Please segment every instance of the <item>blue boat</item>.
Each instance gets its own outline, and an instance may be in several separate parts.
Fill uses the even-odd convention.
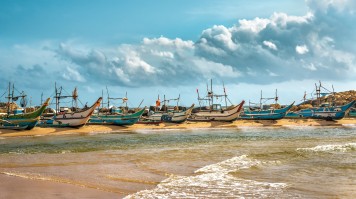
[[[288,106],[285,107],[280,109],[260,110],[253,111],[249,109],[244,110],[244,112],[240,114],[240,119],[244,119],[263,120],[276,120],[284,118],[286,114],[290,109],[293,106],[294,102]]]
[[[311,118],[316,119],[335,120],[339,120],[345,117],[346,114],[349,109],[354,105],[356,101],[355,100],[343,106],[332,106],[324,105],[320,107],[311,108],[307,109],[303,109],[299,111],[295,112],[292,113],[295,115],[288,115],[291,116],[295,116],[301,118]]]
[[[107,124],[123,126],[127,125],[131,125],[135,124],[139,120],[143,113],[146,107],[132,114],[124,114],[114,115],[110,114],[106,115],[105,114],[99,115],[92,115],[89,121],[88,120],[88,124]]]

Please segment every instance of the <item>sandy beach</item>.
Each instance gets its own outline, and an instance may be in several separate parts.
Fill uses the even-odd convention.
[[[186,129],[209,128],[228,128],[251,127],[261,127],[265,126],[272,127],[295,126],[329,126],[356,125],[356,118],[343,118],[345,119],[334,121],[330,121],[310,119],[284,119],[273,121],[275,120],[237,120],[233,122],[192,122],[188,121],[184,123],[180,124],[171,123],[151,124],[137,124],[130,126],[125,127],[112,125],[86,125],[80,128],[44,128],[36,127],[33,129],[28,131],[24,131],[10,130],[0,129],[0,137],[34,136],[55,135],[78,134],[96,133],[125,132],[133,131],[137,130],[154,129],[160,130],[169,129]]]
[[[228,132],[225,136],[235,136],[238,140],[241,133],[257,131],[255,129],[273,129],[266,130],[266,135],[276,130],[283,131],[289,127],[329,127],[339,129],[349,126],[356,126],[356,118],[347,118],[337,121],[331,121],[304,119],[286,119],[275,121],[256,121],[240,120],[229,123],[219,122],[188,122],[181,124],[162,123],[158,125],[137,124],[127,127],[95,125],[87,125],[80,128],[41,128],[37,127],[28,131],[0,130],[0,139],[7,140],[16,140],[16,142],[30,143],[31,150],[35,152],[6,153],[1,156],[0,181],[0,198],[120,198],[137,192],[141,190],[154,190],[160,182],[168,178],[174,180],[176,175],[183,176],[192,175],[198,168],[230,158],[240,154],[258,154],[265,151],[264,145],[270,145],[269,150],[276,150],[274,146],[287,147],[280,150],[286,150],[292,145],[299,147],[315,146],[314,142],[319,143],[318,139],[308,140],[297,142],[288,139],[282,142],[273,140],[255,143],[255,134],[252,140],[248,140],[239,144],[232,140],[227,147],[224,139],[215,138],[208,142],[203,138],[197,144],[195,140],[202,136],[199,132],[209,129],[222,133]],[[186,130],[192,130],[198,134],[189,135],[180,141],[180,137],[190,133]],[[70,151],[87,147],[89,151]],[[43,152],[36,152],[39,147],[45,147]],[[220,134],[207,132],[208,137]],[[165,139],[164,145],[160,146],[161,139]],[[47,151],[53,149],[57,150],[59,146],[61,151]],[[121,148],[117,148],[121,143],[125,144]],[[326,136],[324,143],[330,141]],[[176,132],[181,132],[177,138]],[[152,144],[152,139],[158,139]],[[352,195],[352,191],[345,193]],[[177,139],[173,143],[171,139]],[[87,144],[93,142],[93,146]],[[80,135],[94,134],[89,136]]]

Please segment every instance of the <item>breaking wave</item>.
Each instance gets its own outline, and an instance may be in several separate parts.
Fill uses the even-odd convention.
[[[285,183],[277,183],[261,182],[239,178],[231,174],[232,173],[242,169],[246,169],[266,163],[249,158],[246,154],[241,156],[235,157],[218,163],[206,166],[195,171],[195,176],[179,176],[173,175],[161,182],[155,189],[149,190],[144,190],[128,196],[125,198],[233,198],[239,197],[244,198],[270,198],[282,193],[287,186]]]
[[[356,143],[345,143],[347,144],[339,145],[319,145],[315,147],[309,148],[298,148],[297,151],[312,152],[344,152],[355,151],[356,149]]]

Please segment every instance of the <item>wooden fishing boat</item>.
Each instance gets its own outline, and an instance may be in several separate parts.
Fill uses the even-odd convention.
[[[279,98],[277,93],[277,89],[276,88],[275,97],[272,97],[268,98],[262,96],[262,89],[261,91],[261,95],[260,99],[259,106],[257,109],[253,110],[250,106],[252,104],[257,104],[249,102],[249,107],[244,109],[243,113],[241,113],[240,118],[240,119],[255,120],[278,120],[284,118],[287,113],[292,107],[294,103],[294,102],[288,106],[287,106],[283,108],[278,108],[272,107],[268,109],[265,109],[261,106],[269,100],[275,100],[274,105],[278,105],[278,100]]]
[[[346,116],[348,111],[354,106],[355,102],[356,101],[352,101],[342,106],[333,106],[334,102],[322,103],[321,102],[321,96],[325,96],[330,95],[334,98],[333,95],[335,94],[333,86],[332,85],[333,91],[331,91],[322,86],[321,82],[319,80],[319,85],[318,87],[315,83],[316,93],[316,100],[317,106],[315,107],[310,108],[302,109],[301,110],[288,113],[286,117],[291,118],[309,118],[314,119],[335,120],[339,120],[345,117]],[[306,97],[305,99],[306,94],[304,94],[304,104],[306,101]],[[322,92],[321,88],[322,89],[323,89],[327,92]]]
[[[56,94],[55,98],[56,100],[56,111],[54,116],[52,117],[42,117],[38,125],[38,126],[43,127],[80,127],[86,124],[97,107],[100,106],[100,101],[101,103],[102,99],[100,96],[94,103],[91,107],[83,108],[83,109],[71,112],[61,111],[59,105],[60,99],[64,98],[71,97],[76,100],[78,96],[77,93],[76,89],[74,90],[73,95],[69,96],[62,96],[61,94],[62,90],[61,86],[58,90],[56,86],[55,88]]]
[[[102,102],[101,104],[102,104],[101,110],[98,110],[98,113],[91,116],[88,122],[88,124],[104,125],[113,125],[124,126],[136,124],[144,112],[146,108],[146,107],[142,108],[137,111],[133,113],[129,113],[128,107],[127,104],[128,100],[127,95],[127,91],[125,97],[119,98],[110,97],[109,92],[107,87],[106,86],[107,92],[107,101],[106,103]],[[121,108],[123,109],[118,109],[114,107],[110,107],[110,101],[113,100],[122,100],[122,102],[126,106]],[[108,104],[107,105],[106,111],[104,111],[104,104]],[[139,106],[142,104],[143,100],[142,100]],[[102,98],[104,95],[102,91],[102,93]]]
[[[354,105],[356,101],[355,100],[353,101],[348,103],[348,104],[341,106],[324,106],[311,108],[307,109],[303,109],[299,111],[295,112],[297,118],[309,118],[316,119],[335,120],[339,120],[345,117],[347,112]]]
[[[250,109],[246,109],[240,116],[240,119],[244,119],[261,120],[278,120],[284,118],[286,114],[291,108],[293,106],[294,102],[288,106],[285,107],[280,109],[261,110],[259,110],[251,111]]]
[[[220,104],[213,104],[212,109],[210,110],[202,110],[192,114],[188,119],[190,121],[206,121],[204,122],[213,121],[221,121],[228,122],[236,120],[239,116],[241,112],[243,105],[245,101],[242,101],[240,104],[231,106],[225,109],[222,109]]]
[[[93,115],[91,116],[89,122],[88,120],[88,124],[107,124],[123,126],[126,125],[132,125],[136,123],[142,115],[146,107],[134,113],[130,114],[124,114],[114,115],[106,114],[108,115],[103,114],[99,115]]]
[[[25,130],[29,130],[34,128],[38,122],[40,118],[41,115],[48,105],[50,100],[50,98],[48,98],[42,105],[40,108],[32,112],[26,113],[20,113],[14,114],[11,109],[9,105],[8,108],[7,114],[3,115],[0,116],[0,128],[4,129]],[[24,97],[24,95],[20,96],[14,96],[14,92],[10,93],[10,87],[11,85],[9,83],[9,88],[8,105],[12,104],[14,100],[14,99],[18,99],[20,97]],[[14,91],[14,85],[13,87],[13,91]]]
[[[164,96],[164,104],[160,110],[158,111],[153,111],[151,110],[148,115],[149,116],[142,119],[154,122],[160,121],[164,122],[175,123],[181,123],[187,120],[187,119],[190,115],[192,112],[193,107],[194,109],[194,104],[191,105],[188,109],[184,110],[178,110],[178,104],[180,97],[180,96],[176,99],[172,99],[166,100]],[[177,106],[172,110],[168,110],[166,103],[166,102],[170,102],[168,101],[177,101]],[[158,96],[158,100],[156,102],[156,108],[158,109],[160,106],[160,100]]]
[[[217,121],[230,122],[236,120],[239,116],[245,102],[244,99],[240,104],[236,105],[232,105],[228,107],[227,104],[227,100],[228,100],[226,92],[225,86],[223,85],[224,94],[220,95],[213,92],[212,85],[212,79],[210,85],[210,91],[207,84],[207,96],[201,98],[199,94],[199,90],[197,89],[198,102],[199,102],[200,107],[193,110],[193,112],[189,118],[187,119],[190,121],[202,121],[206,122],[213,121]],[[214,103],[214,99],[218,99],[219,98],[224,98],[225,100],[225,108],[223,108],[221,104],[218,104]],[[208,101],[208,107],[203,108],[201,105],[203,101]]]

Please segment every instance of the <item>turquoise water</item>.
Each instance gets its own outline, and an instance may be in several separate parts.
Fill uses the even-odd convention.
[[[342,127],[277,127],[222,129],[164,130],[140,130],[132,132],[98,133],[83,135],[72,135],[29,137],[9,138],[0,139],[0,172],[5,175],[9,175],[24,178],[63,182],[113,192],[123,193],[129,198],[287,198],[352,198],[356,193],[356,127],[352,126]]]

